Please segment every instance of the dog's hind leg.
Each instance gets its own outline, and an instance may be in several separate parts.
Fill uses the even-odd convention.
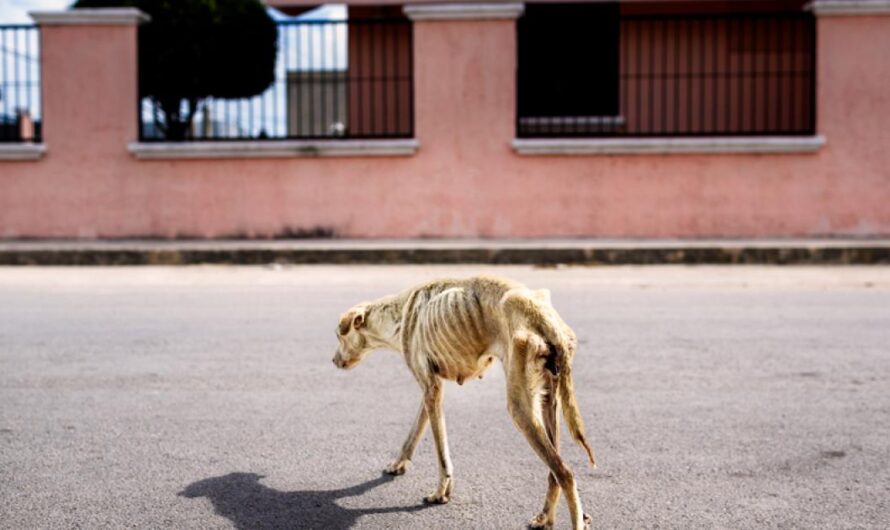
[[[435,492],[424,498],[424,502],[431,504],[444,504],[449,502],[453,487],[453,468],[449,452],[442,404],[443,398],[443,390],[441,381],[438,376],[432,375],[424,391],[425,404],[435,441],[440,475],[439,486]]]
[[[397,459],[385,469],[385,473],[393,475],[401,475],[406,472],[408,465],[419,442],[422,437],[429,422],[429,416],[427,410],[425,400],[421,402],[420,409],[411,430],[402,447],[399,455]]]
[[[588,528],[589,518],[583,513],[577,490],[574,474],[565,464],[542,424],[543,411],[535,411],[540,404],[533,395],[534,387],[529,379],[539,376],[528,371],[537,369],[534,362],[529,362],[539,354],[538,346],[526,336],[514,339],[509,358],[509,366],[507,373],[508,409],[518,429],[522,432],[533,449],[549,468],[559,487],[565,495],[572,520],[572,529],[577,530]]]
[[[548,438],[558,454],[560,446],[560,435],[557,386],[558,382],[555,377],[548,377],[546,385],[546,393],[542,401],[543,421]],[[529,529],[551,529],[554,525],[557,506],[561,491],[555,475],[551,471],[548,475],[548,489],[542,511],[529,522]]]

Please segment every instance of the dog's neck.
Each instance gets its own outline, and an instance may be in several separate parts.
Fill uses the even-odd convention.
[[[402,328],[401,322],[404,303],[404,297],[397,295],[392,295],[381,298],[370,303],[367,308],[368,322],[368,335],[373,341],[376,347],[391,349],[398,352],[402,350],[401,334]]]

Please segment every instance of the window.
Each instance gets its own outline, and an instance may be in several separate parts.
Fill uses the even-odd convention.
[[[517,133],[519,137],[615,136],[799,135],[815,133],[815,17],[786,2],[779,10],[767,11],[758,3],[758,11],[741,12],[727,11],[728,4],[707,12],[678,11],[679,4],[668,10],[656,4],[531,4],[518,22]]]

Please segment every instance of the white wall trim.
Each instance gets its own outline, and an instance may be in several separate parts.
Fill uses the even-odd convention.
[[[812,11],[818,16],[845,15],[890,15],[890,0],[813,0],[804,8]]]
[[[29,12],[30,17],[40,26],[55,25],[136,25],[150,21],[150,16],[136,8],[78,8],[74,9],[55,11],[35,11]]]
[[[46,152],[46,148],[45,144],[21,143],[0,143],[0,161],[33,161],[41,159]]]
[[[825,143],[825,138],[819,135],[800,137],[740,137],[662,138],[596,138],[514,139],[512,143],[513,148],[519,155],[602,155],[645,154],[734,154],[739,153],[758,154],[781,153],[810,153],[818,151]]]
[[[403,7],[404,14],[413,21],[458,20],[507,19],[517,19],[524,11],[524,3],[504,3],[492,2],[489,3],[408,4]]]
[[[411,156],[417,152],[420,143],[415,139],[375,139],[373,140],[270,140],[248,141],[140,142],[129,143],[128,150],[138,159],[208,159],[231,158],[277,158],[300,157],[350,157],[373,156]]]

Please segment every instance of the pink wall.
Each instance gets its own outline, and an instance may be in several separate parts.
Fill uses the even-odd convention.
[[[885,118],[890,115],[890,65],[883,50],[890,49],[890,17],[822,17],[818,29],[818,127],[829,143],[816,155],[522,156],[513,153],[515,41],[513,20],[415,22],[415,66],[416,130],[421,150],[413,157],[192,160],[137,161],[125,149],[136,138],[135,27],[47,26],[42,30],[43,50],[45,136],[48,153],[40,162],[0,162],[0,237],[271,236],[285,231],[326,227],[345,237],[478,236],[688,236],[890,235],[890,135]]]

